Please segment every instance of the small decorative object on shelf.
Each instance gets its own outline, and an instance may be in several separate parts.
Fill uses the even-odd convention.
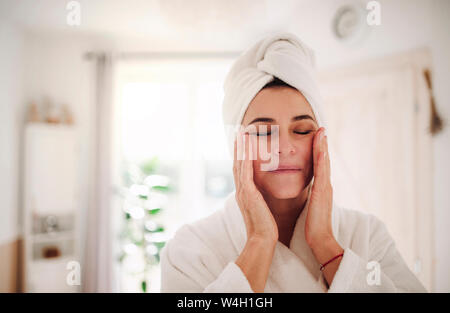
[[[46,122],[49,123],[54,124],[58,124],[61,122],[60,113],[59,107],[52,104],[53,103],[48,103],[47,109],[46,112]]]
[[[29,104],[27,115],[27,122],[32,123],[40,123],[57,124],[74,125],[74,120],[73,115],[68,105],[65,104],[61,105],[55,105],[47,96],[42,102],[40,106],[34,101]]]
[[[41,119],[38,107],[36,103],[34,102],[33,102],[29,105],[28,116],[28,122],[32,123],[36,123],[41,122]]]
[[[74,122],[72,114],[67,105],[63,105],[62,110],[62,115],[61,122],[68,125],[72,125]]]
[[[43,257],[46,258],[56,258],[60,256],[61,256],[61,252],[59,248],[55,246],[48,246],[43,248]]]
[[[46,217],[46,229],[45,229],[47,233],[52,233],[58,230],[58,226],[57,217],[53,215],[50,215]]]

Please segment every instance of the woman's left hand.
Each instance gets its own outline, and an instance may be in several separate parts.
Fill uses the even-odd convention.
[[[305,227],[305,238],[317,260],[321,264],[323,264],[335,256],[343,253],[343,249],[334,237],[332,226],[332,219],[333,191],[330,178],[330,162],[328,152],[328,147],[327,136],[324,134],[325,130],[322,126],[316,133],[313,140],[314,180],[309,201]],[[324,277],[330,286],[340,263],[339,258],[324,269]]]
[[[318,263],[323,264],[334,257],[344,252],[342,248],[334,237],[332,223],[333,195],[333,189],[331,185],[330,174],[330,159],[328,155],[328,139],[325,134],[325,130],[322,126],[315,134],[313,142],[314,174],[314,181],[312,188],[308,206],[308,214],[306,215],[305,234],[305,238],[314,255]],[[325,267],[323,271],[324,277],[330,287],[335,274],[339,267],[341,260],[338,258]]]
[[[312,248],[324,241],[333,238],[332,225],[332,206],[333,192],[330,177],[330,163],[328,153],[328,146],[325,130],[322,126],[316,133],[313,142],[313,155],[314,179],[309,202],[305,228],[305,238],[309,246]]]

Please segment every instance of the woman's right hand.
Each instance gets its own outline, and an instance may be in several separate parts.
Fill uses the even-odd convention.
[[[252,148],[252,155],[256,155],[256,137],[247,133],[239,132],[234,143],[234,158],[233,171],[236,190],[235,196],[245,222],[247,233],[247,239],[256,239],[276,243],[278,240],[278,228],[275,220],[269,208],[262,195],[255,185],[253,178],[253,161],[249,156],[249,149]],[[243,151],[237,151],[237,140],[240,140],[240,146]],[[248,142],[251,140],[251,148]],[[238,158],[238,152],[241,157]]]

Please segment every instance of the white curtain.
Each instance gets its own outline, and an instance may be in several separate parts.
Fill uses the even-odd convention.
[[[84,275],[81,289],[85,292],[113,292],[112,276],[113,266],[112,243],[113,234],[112,229],[112,165],[112,131],[114,75],[114,57],[110,54],[98,54],[93,57],[96,63],[96,82],[94,115],[92,128],[93,132],[92,145],[93,151],[91,161],[91,178],[92,184],[89,207],[85,216],[86,230],[85,253],[84,267],[82,271]]]

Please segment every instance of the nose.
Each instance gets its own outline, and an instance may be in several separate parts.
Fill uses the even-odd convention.
[[[289,134],[283,133],[282,134],[280,131],[278,141],[279,139],[279,147],[278,152],[280,155],[282,154],[286,156],[290,154],[294,154],[296,153],[296,149],[294,145],[292,143],[292,138],[290,138]]]

